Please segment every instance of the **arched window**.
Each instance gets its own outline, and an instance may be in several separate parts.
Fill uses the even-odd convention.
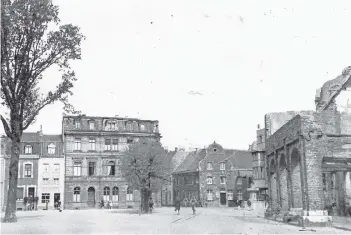
[[[75,187],[74,189],[73,202],[80,202],[80,187]]]
[[[104,187],[103,198],[104,201],[109,201],[110,199],[110,188],[108,187]]]
[[[108,175],[110,176],[114,176],[115,174],[115,162],[113,161],[109,161],[108,164]]]
[[[30,145],[25,145],[25,149],[23,150],[25,150],[25,154],[32,154],[32,146]]]
[[[127,201],[133,201],[133,189],[130,187],[128,187],[127,190]]]
[[[119,201],[119,188],[115,186],[114,188],[113,186],[112,195],[112,201],[115,201],[113,202]]]

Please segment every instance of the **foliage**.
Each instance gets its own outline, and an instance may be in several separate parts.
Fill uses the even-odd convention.
[[[132,144],[129,148],[125,155],[122,159],[121,164],[121,171],[123,178],[127,181],[129,185],[140,190],[141,198],[141,207],[144,212],[148,212],[149,208],[148,202],[151,195],[151,188],[158,188],[162,180],[166,180],[166,178],[169,174],[169,170],[166,155],[166,153],[158,141],[149,139],[145,139],[137,143]]]
[[[4,222],[16,222],[16,195],[18,172],[18,165],[20,149],[20,141],[23,133],[35,120],[40,111],[46,106],[58,101],[63,103],[65,112],[78,113],[68,101],[68,97],[72,94],[73,83],[76,79],[74,71],[70,68],[70,61],[82,58],[80,45],[84,38],[78,27],[71,24],[61,25],[58,15],[59,9],[48,0],[1,0],[1,85],[0,96],[3,109],[0,117],[6,134],[11,140],[11,154],[9,172],[9,189]],[[40,82],[43,78],[43,72],[52,67],[57,67],[63,77],[55,89],[44,94],[40,90]]]

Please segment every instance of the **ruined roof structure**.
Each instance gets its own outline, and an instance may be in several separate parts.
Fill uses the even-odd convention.
[[[343,70],[341,75],[336,78],[326,82],[317,92],[316,99],[316,112],[310,111],[298,111],[291,119],[286,121],[288,115],[283,118],[277,118],[277,123],[273,128],[271,122],[265,121],[268,134],[266,141],[266,170],[268,174],[269,198],[269,209],[266,215],[270,216],[269,211],[278,209],[282,215],[299,215],[300,224],[306,226],[319,224],[328,225],[332,218],[325,209],[336,203],[337,215],[345,215],[345,204],[351,202],[351,128],[346,128],[351,122],[351,115],[346,113],[339,113],[335,100],[342,91],[351,86],[351,65]]]

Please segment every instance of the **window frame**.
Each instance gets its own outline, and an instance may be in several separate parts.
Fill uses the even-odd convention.
[[[107,172],[108,176],[115,176],[116,174],[116,165],[115,161],[114,161],[110,160],[112,161],[108,161],[107,166]],[[113,173],[113,174],[111,173],[112,171]]]
[[[47,151],[49,155],[52,155],[56,154],[56,145],[54,143],[50,143],[47,147]]]
[[[49,179],[50,178],[46,177],[44,178],[43,179],[43,185],[45,186],[49,185]]]
[[[110,201],[110,196],[111,192],[110,187],[106,186],[105,186],[103,190],[103,199],[105,202]]]
[[[95,121],[91,120],[89,122],[89,130],[95,130]]]
[[[206,180],[206,184],[211,185],[213,184],[213,177],[211,176],[207,176]]]
[[[80,202],[80,192],[81,190],[79,186],[75,186],[77,187],[74,187],[73,194],[73,202]]]
[[[33,164],[32,162],[24,162],[23,165],[23,178],[33,178],[34,169]],[[30,171],[31,175],[29,176],[26,175],[26,165],[30,165],[31,167],[30,166]]]
[[[82,161],[74,161],[73,166],[73,176],[77,176],[78,177],[82,175]],[[76,170],[77,168],[77,172]],[[79,175],[78,173],[79,171]]]
[[[81,151],[81,138],[75,138],[74,146],[74,150],[77,151]]]
[[[220,165],[220,169],[221,171],[225,171],[226,169],[226,163],[225,162],[221,162]]]
[[[112,140],[110,139],[105,139],[105,151],[111,151],[111,150],[112,145],[111,147]]]
[[[220,176],[220,184],[226,184],[226,176]],[[225,180],[222,180],[223,179]]]
[[[207,162],[207,166],[206,169],[209,170],[213,170],[213,163],[211,162]]]
[[[237,199],[239,200],[243,200],[243,197],[242,190],[237,190]]]
[[[33,154],[33,146],[30,144],[26,144],[24,147],[24,154]]]
[[[60,163],[54,163],[54,172],[60,172]]]
[[[53,178],[54,185],[60,185],[60,183],[59,178]]]
[[[17,186],[16,194],[16,201],[22,201],[24,199],[25,195],[25,186],[23,185],[19,186]],[[21,188],[22,190],[22,198],[18,198],[17,195],[18,197],[18,189]]]
[[[43,163],[43,172],[47,173],[48,172],[49,172],[50,167],[49,163]]]
[[[46,201],[49,205],[50,201],[50,193],[42,193],[41,196],[41,203],[46,204]]]
[[[93,176],[97,173],[95,173],[96,163],[95,161],[90,161],[88,164],[88,176]],[[91,169],[93,169],[92,171],[92,175],[91,173]]]
[[[118,143],[119,143],[118,139],[112,139],[111,142],[111,151],[118,151]]]
[[[209,201],[213,201],[214,200],[213,197],[213,190],[209,189],[206,191],[206,200]]]
[[[132,187],[128,186],[130,187],[127,187],[127,196],[126,201],[133,201],[133,191]]]
[[[89,138],[89,150],[92,151],[96,151],[96,139],[92,138]]]
[[[114,202],[118,202],[119,200],[119,188],[116,186],[115,185],[112,189],[112,201]]]

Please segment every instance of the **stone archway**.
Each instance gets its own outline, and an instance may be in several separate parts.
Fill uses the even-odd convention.
[[[88,200],[87,202],[89,207],[95,207],[95,188],[93,187],[89,187],[88,190]]]
[[[280,194],[282,210],[286,212],[289,208],[288,199],[288,189],[287,182],[288,179],[287,174],[288,176],[286,159],[283,153],[280,157],[279,162],[280,183]]]
[[[299,150],[296,148],[294,148],[291,153],[291,181],[293,204],[292,202],[293,208],[303,208],[302,192],[301,179],[301,170],[300,166],[301,156]]]

